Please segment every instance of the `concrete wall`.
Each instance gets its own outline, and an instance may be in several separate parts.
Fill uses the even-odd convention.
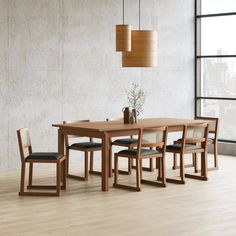
[[[148,0],[142,1],[142,11],[141,26],[145,29],[158,29],[158,67],[153,69],[121,68],[121,55],[115,52],[115,25],[122,22],[122,1],[114,0],[0,0],[0,128],[1,132],[0,139],[0,170],[16,169],[20,167],[16,130],[22,127],[29,127],[31,130],[33,149],[37,151],[42,150],[56,150],[57,146],[56,129],[52,128],[50,124],[61,122],[66,119],[81,119],[102,120],[108,117],[121,117],[121,108],[127,104],[125,91],[134,81],[140,84],[148,92],[143,116],[160,116],[193,117],[194,97],[194,0]],[[138,24],[138,0],[126,0],[126,22],[137,28]]]

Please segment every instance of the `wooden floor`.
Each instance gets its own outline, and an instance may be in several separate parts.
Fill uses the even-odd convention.
[[[182,186],[173,184],[168,184],[167,188],[160,188],[144,185],[142,187],[142,192],[131,192],[124,190],[118,190],[111,187],[109,192],[100,192],[100,178],[97,176],[90,176],[89,181],[84,182],[68,179],[68,189],[62,193],[61,197],[18,197],[19,171],[13,172],[0,173],[0,235],[28,236],[39,235],[69,235],[87,236],[94,235],[98,236],[117,235],[121,236],[164,235],[208,235],[229,235],[236,236],[236,157],[226,157],[220,156],[220,170],[209,172],[209,181],[205,182],[188,179],[186,184]],[[37,177],[37,183],[47,183],[51,181],[55,173],[51,170],[39,169],[34,173]],[[121,176],[121,181],[134,183],[135,177]],[[155,179],[157,173],[147,173],[146,175],[151,179]],[[168,174],[173,174],[173,171],[168,170]],[[112,186],[113,179],[110,179],[110,186]],[[170,162],[167,167],[170,169]]]

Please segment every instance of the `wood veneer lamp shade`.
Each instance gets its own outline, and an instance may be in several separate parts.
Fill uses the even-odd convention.
[[[126,25],[122,24],[124,25],[116,25],[116,51],[125,52],[131,51],[131,27],[128,25]]]
[[[132,48],[131,52],[123,52],[122,55],[122,67],[156,67],[157,65],[157,31],[147,30],[132,30],[131,35],[131,42]]]

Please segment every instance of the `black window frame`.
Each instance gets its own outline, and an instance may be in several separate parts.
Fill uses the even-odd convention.
[[[194,81],[195,91],[194,90],[195,98],[195,109],[194,114],[195,112],[195,118],[198,114],[199,116],[198,107],[198,101],[203,100],[213,100],[236,101],[236,98],[232,97],[216,97],[198,96],[198,72],[199,74],[198,67],[198,60],[201,60],[201,58],[236,58],[236,54],[230,55],[202,55],[200,52],[200,55],[197,55],[198,49],[198,22],[200,20],[203,18],[210,17],[215,17],[230,16],[235,15],[236,17],[236,12],[219,13],[213,14],[198,14],[199,7],[201,7],[201,1],[203,0],[195,0],[195,24],[194,35],[195,33],[194,40],[194,44],[195,44],[194,48],[195,66],[194,70],[195,74],[194,78],[195,82]],[[221,142],[232,143],[236,143],[236,140],[217,139]]]

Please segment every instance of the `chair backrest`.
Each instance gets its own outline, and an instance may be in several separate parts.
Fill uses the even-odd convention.
[[[205,148],[207,145],[209,128],[209,124],[207,123],[204,123],[200,124],[184,126],[183,131],[183,135],[182,140],[183,140],[182,145],[184,148],[185,144],[200,144],[202,148]]]
[[[71,135],[65,135],[65,144],[67,148],[69,145],[69,139],[73,139],[78,138],[81,136]],[[63,124],[70,124],[82,122],[90,122],[90,120],[79,120],[73,121],[69,120],[71,121],[67,120],[69,121],[63,121]]]
[[[167,138],[167,134],[168,132],[167,127],[159,127],[155,128],[148,128],[140,129],[139,132],[138,152],[138,155],[140,155],[140,151],[142,147],[157,148],[159,149],[157,150],[162,150],[162,152],[165,152],[166,148]]]
[[[217,139],[218,135],[219,122],[219,118],[213,117],[202,117],[198,116],[194,118],[197,119],[209,121],[209,133],[210,133],[214,134],[214,138]]]
[[[17,134],[19,147],[21,159],[22,162],[24,162],[26,157],[30,154],[32,153],[32,147],[29,133],[29,129],[27,128],[24,128],[17,130]]]

